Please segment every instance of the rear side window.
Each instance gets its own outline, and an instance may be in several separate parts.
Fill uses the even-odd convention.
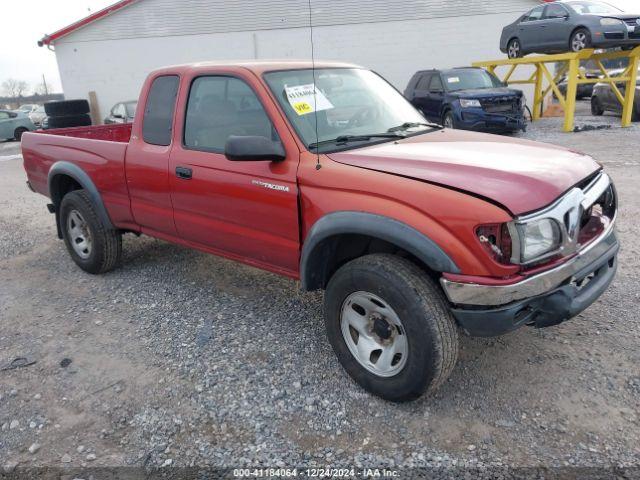
[[[522,20],[526,22],[529,21],[536,21],[542,19],[543,16],[544,6],[540,6],[535,8],[527,14],[528,15]]]
[[[179,82],[178,76],[162,76],[156,78],[153,82],[146,103],[143,122],[143,138],[146,143],[163,146],[168,146],[171,142],[173,118]]]
[[[421,77],[416,86],[416,90],[423,91],[427,91],[429,90],[428,86],[431,79],[431,74],[426,74]]]

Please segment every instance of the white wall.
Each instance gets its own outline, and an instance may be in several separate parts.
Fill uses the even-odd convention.
[[[91,40],[73,41],[73,34],[55,46],[64,91],[67,98],[86,98],[90,90],[97,92],[102,118],[114,103],[124,100],[137,99],[140,87],[148,72],[161,66],[199,61],[234,59],[311,59],[310,32],[308,28],[285,29],[235,33],[226,33],[103,40]],[[349,61],[373,69],[391,81],[398,89],[403,90],[412,74],[417,70],[469,65],[473,61],[488,60],[504,56],[499,51],[499,37],[503,26],[513,21],[517,15],[513,13],[483,15],[314,27],[313,31],[316,59]]]

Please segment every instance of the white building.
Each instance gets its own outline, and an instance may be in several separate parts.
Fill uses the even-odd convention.
[[[54,49],[66,98],[87,98],[90,91],[96,92],[102,118],[116,102],[137,98],[142,82],[150,70],[167,65],[209,60],[311,58],[311,20],[315,58],[356,63],[375,70],[402,90],[414,72],[421,69],[463,66],[475,61],[500,58],[499,41],[501,29],[540,0],[311,0],[311,13],[308,0],[122,0],[111,7],[96,13],[42,39],[41,43]]]

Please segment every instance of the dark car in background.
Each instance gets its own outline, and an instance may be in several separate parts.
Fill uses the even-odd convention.
[[[604,2],[581,0],[556,2],[534,8],[503,29],[499,48],[511,58],[518,58],[530,53],[548,53],[577,52],[586,48],[608,48],[640,45],[640,14],[625,14],[620,10]]]
[[[510,132],[527,129],[524,116],[525,98],[522,91],[508,88],[496,77],[483,69],[470,67],[445,70],[432,70],[420,71],[413,75],[404,93],[406,98],[431,121],[442,124],[446,127],[489,132]]]
[[[591,110],[593,115],[598,116],[603,115],[607,110],[618,114],[622,114],[623,107],[609,83],[597,83],[594,87],[591,99]],[[640,68],[639,70],[639,79],[636,84],[636,89],[632,114],[632,121],[640,121]],[[626,82],[617,82],[616,85],[624,97],[626,94]],[[623,75],[624,69],[610,71],[609,74],[613,77]]]
[[[128,123],[132,123],[135,116],[136,109],[137,105],[137,101],[132,100],[115,104],[110,111],[109,115],[104,119],[104,124]]]

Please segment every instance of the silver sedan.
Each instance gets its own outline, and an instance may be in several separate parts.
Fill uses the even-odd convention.
[[[556,2],[534,8],[503,29],[499,48],[511,58],[518,58],[530,53],[561,53],[570,51],[577,52],[586,48],[632,47],[640,44],[640,14],[626,14],[607,3],[587,0],[572,0],[574,1]]]

